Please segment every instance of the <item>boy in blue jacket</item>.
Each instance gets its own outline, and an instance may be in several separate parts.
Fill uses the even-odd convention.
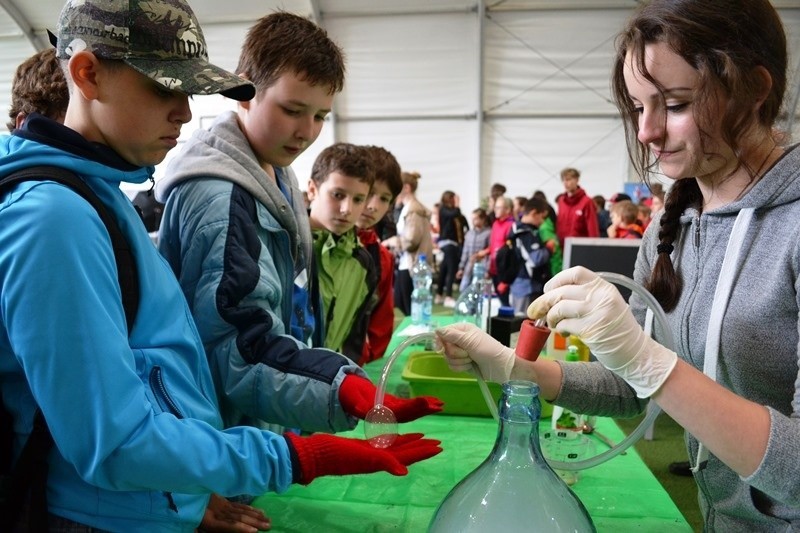
[[[252,84],[208,63],[202,32],[189,6],[182,0],[111,2],[76,0],[64,6],[57,30],[57,52],[72,90],[64,125],[34,114],[13,135],[0,137],[0,176],[38,165],[54,165],[76,172],[96,194],[117,221],[134,255],[140,285],[138,311],[130,330],[127,326],[110,238],[96,211],[73,191],[52,181],[27,181],[13,187],[0,196],[0,379],[3,401],[14,421],[16,458],[31,433],[33,414],[40,407],[55,444],[49,455],[46,494],[51,529],[85,531],[91,528],[114,531],[191,531],[199,526],[212,492],[227,496],[285,490],[293,482],[308,483],[316,477],[385,470],[402,475],[409,464],[438,453],[437,443],[412,434],[386,450],[375,450],[358,441],[323,435],[285,437],[251,427],[223,428],[204,348],[175,277],[156,252],[135,210],[119,187],[121,181],[140,183],[152,178],[153,168],[177,142],[181,126],[192,118],[187,95],[217,93],[239,100],[253,98]]]
[[[525,315],[527,308],[532,301],[543,293],[544,284],[550,279],[550,263],[551,251],[539,236],[539,228],[547,216],[548,210],[546,203],[536,197],[526,200],[522,208],[520,221],[514,224],[507,238],[514,241],[514,245],[521,258],[519,270],[517,276],[510,285],[510,301],[517,315]]]

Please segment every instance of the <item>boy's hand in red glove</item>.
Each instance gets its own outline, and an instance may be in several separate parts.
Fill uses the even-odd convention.
[[[339,390],[339,400],[346,413],[363,420],[374,406],[376,386],[366,378],[353,374],[349,374],[344,379]],[[418,397],[411,399],[402,399],[387,393],[384,397],[384,405],[393,411],[397,422],[406,422],[414,420],[423,416],[441,411],[444,403],[437,398],[429,396]]]
[[[421,433],[400,435],[391,446],[382,449],[372,447],[367,440],[350,439],[327,434],[316,434],[306,437],[287,432],[284,436],[289,446],[293,470],[293,482],[307,485],[317,477],[329,475],[342,475],[363,474],[384,471],[397,476],[402,476],[408,473],[407,466],[441,453],[440,440],[424,439]]]

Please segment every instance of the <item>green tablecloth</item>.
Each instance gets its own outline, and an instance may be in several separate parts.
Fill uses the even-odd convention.
[[[384,473],[355,476],[319,478],[307,487],[293,486],[285,494],[266,494],[255,500],[255,505],[265,510],[272,520],[274,532],[307,531],[342,532],[380,532],[387,531],[424,532],[437,506],[454,485],[480,464],[490,453],[497,434],[497,424],[490,418],[436,415],[401,425],[401,433],[420,432],[442,441],[443,452],[436,457],[411,466],[408,476],[397,477]],[[692,530],[666,492],[632,448],[627,453],[598,466],[581,472],[580,481],[572,487],[589,511],[599,532],[612,531],[678,532]],[[408,352],[398,358],[388,382],[387,391],[392,392],[405,387],[400,375]],[[617,443],[625,436],[613,421],[600,419],[596,427]],[[384,363],[383,359],[364,368],[376,383]],[[387,350],[387,357],[402,339],[401,334],[408,321],[404,321],[398,328],[398,332]],[[363,424],[354,430],[340,435],[364,439]],[[598,442],[598,453],[604,446]]]

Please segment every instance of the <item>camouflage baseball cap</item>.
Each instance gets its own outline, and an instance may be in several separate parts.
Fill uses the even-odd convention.
[[[58,59],[67,59],[80,50],[88,50],[100,58],[120,60],[167,88],[192,95],[219,94],[240,101],[250,100],[255,94],[255,88],[250,82],[209,63],[205,39],[192,9],[184,0],[69,0],[60,14],[55,46]]]

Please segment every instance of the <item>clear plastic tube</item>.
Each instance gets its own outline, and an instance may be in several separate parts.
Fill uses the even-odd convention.
[[[411,336],[399,344],[387,359],[382,370],[376,390],[374,405],[365,417],[364,422],[365,437],[374,448],[386,448],[392,445],[397,437],[398,430],[396,417],[391,409],[383,404],[388,377],[399,355],[412,345],[424,342],[435,337],[433,332],[426,332]]]
[[[383,405],[388,377],[398,356],[411,345],[423,343],[436,337],[433,332],[426,332],[412,336],[401,342],[389,356],[383,368],[376,390],[374,406],[365,419],[365,433],[373,446],[381,448],[389,447],[396,437],[396,420],[391,410]],[[594,467],[617,456],[639,440],[661,412],[660,407],[656,406],[650,410],[640,424],[624,439],[615,446],[605,452],[584,460],[572,462],[552,461],[548,460],[548,464],[555,469],[575,471]],[[597,272],[598,276],[608,282],[626,287],[643,299],[647,305],[654,313],[654,317],[664,336],[662,344],[669,349],[674,349],[674,340],[663,310],[655,298],[642,286],[626,276],[608,272]],[[479,371],[477,370],[478,382],[491,413],[498,420],[497,407]],[[394,435],[390,433],[394,423]]]
[[[472,367],[482,394],[488,408],[494,420],[499,422],[499,415],[497,406],[477,364],[473,362]]]
[[[648,413],[639,425],[624,439],[615,446],[605,452],[584,460],[572,462],[552,461],[548,460],[548,464],[555,469],[575,471],[594,467],[617,456],[639,440],[661,412],[660,408],[656,405],[654,409],[648,409]],[[607,272],[597,272],[598,276],[606,281],[628,288],[644,300],[647,305],[654,313],[654,317],[664,334],[663,345],[669,349],[674,349],[674,340],[664,312],[657,300],[644,287],[627,277],[619,274]]]

